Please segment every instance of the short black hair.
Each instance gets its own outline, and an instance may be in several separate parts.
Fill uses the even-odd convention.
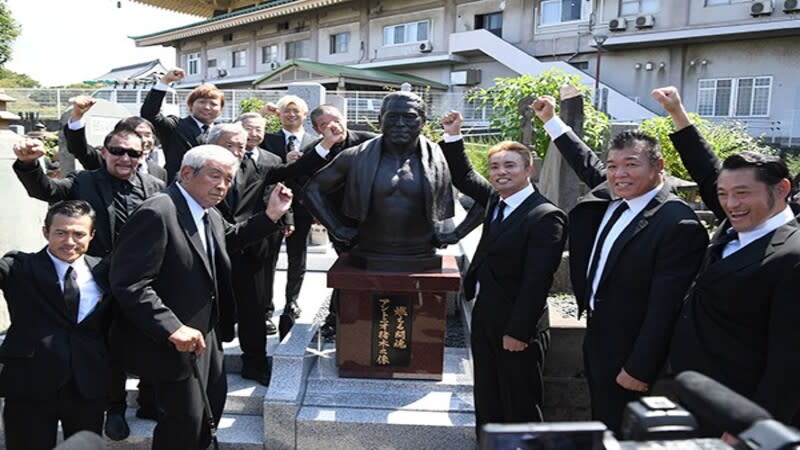
[[[335,114],[342,115],[341,111],[332,104],[322,104],[313,109],[310,113],[309,118],[312,124],[312,126],[317,127],[316,120],[323,115],[327,113],[330,114]]]
[[[140,145],[143,145],[143,138],[139,133],[135,131],[135,127],[131,128],[128,126],[121,126],[119,122],[112,131],[108,133],[104,139],[103,147],[107,149],[109,147],[110,143],[114,136],[135,135],[140,141]]]
[[[94,229],[96,213],[88,202],[81,200],[66,200],[64,201],[60,201],[50,206],[46,214],[44,225],[46,230],[49,230],[52,224],[53,218],[56,214],[74,218],[85,216],[89,216],[91,220],[92,229]]]
[[[131,116],[121,120],[115,125],[114,130],[125,130],[134,131],[140,125],[144,124],[148,126],[155,135],[156,131],[153,125],[150,121],[144,118],[137,116]]]
[[[382,102],[380,110],[380,117],[382,118],[389,104],[396,101],[405,101],[411,104],[412,106],[424,120],[426,117],[426,103],[421,97],[414,93],[405,91],[396,91],[398,92],[393,92],[385,96]]]
[[[755,177],[757,181],[762,182],[770,186],[776,185],[784,179],[790,179],[790,174],[787,165],[781,158],[776,155],[771,155],[750,151],[741,151],[726,158],[722,165],[722,170],[735,170],[747,168],[752,168],[755,172]]]
[[[658,140],[654,137],[638,129],[636,130],[627,130],[619,134],[612,139],[609,148],[611,150],[622,150],[635,147],[641,145],[645,154],[650,162],[654,164],[663,157]]]

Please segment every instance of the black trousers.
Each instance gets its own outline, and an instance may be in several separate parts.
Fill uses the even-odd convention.
[[[271,304],[272,290],[271,286],[274,275],[274,265],[270,258],[274,245],[275,239],[271,236],[254,246],[249,247],[243,252],[239,252],[231,255],[233,286],[237,309],[238,331],[239,343],[242,350],[242,358],[244,366],[250,370],[265,371],[267,367],[266,336],[266,325],[264,319],[264,312],[267,306],[267,293]],[[269,287],[269,293],[265,292],[265,287]]]
[[[613,326],[613,323],[599,325],[605,318],[601,317],[599,322],[596,313],[589,318],[583,344],[584,364],[590,395],[592,419],[602,422],[619,437],[623,412],[625,407],[629,402],[637,400],[643,394],[625,389],[616,383],[616,378],[623,366],[626,355],[620,355],[616,345],[606,338],[605,328]]]
[[[65,439],[82,430],[88,430],[102,436],[102,429],[106,399],[87,399],[81,396],[74,382],[71,378],[66,385],[59,390],[55,399],[38,401],[17,400],[6,398],[3,413],[6,446],[7,450],[42,450],[55,448],[57,440],[58,422],[61,421]]]
[[[277,231],[266,238],[267,244],[263,258],[264,260],[261,269],[256,276],[256,286],[258,295],[262,297],[265,307],[264,312],[266,317],[270,318],[274,311],[274,282],[277,265],[279,257],[281,244],[283,240],[283,234]]]
[[[111,371],[111,390],[109,402],[106,409],[111,414],[119,414],[124,415],[127,407],[127,394],[126,387],[127,373],[124,366],[124,355],[125,349],[122,339],[118,339],[113,335],[116,327],[112,326],[110,332],[112,334],[109,339],[110,345]],[[140,379],[138,385],[138,395],[137,400],[140,408],[156,410],[155,395],[152,381],[148,379]],[[118,320],[117,315],[121,313],[116,307],[113,312],[114,316],[113,320]]]
[[[313,217],[304,209],[300,210],[299,208],[295,210],[295,229],[292,235],[286,239],[288,260],[287,281],[285,293],[286,303],[292,303],[297,301],[303,282],[306,270],[307,246],[307,240],[310,229],[313,222]]]
[[[198,382],[193,376],[180,380],[155,380],[156,397],[159,405],[164,411],[154,430],[152,450],[191,450],[206,449],[210,443],[210,431],[205,415],[203,400]],[[227,392],[227,383],[223,363],[223,352],[213,330],[205,336],[206,350],[197,360],[203,386],[207,392],[215,422],[218,424],[222,414]]]
[[[542,422],[543,418],[541,407],[543,399],[543,386],[542,375],[544,358],[549,340],[549,331],[545,331],[529,342],[529,346],[524,351],[512,352],[502,349],[502,338],[506,321],[495,312],[490,298],[479,297],[473,310],[470,341],[473,357],[474,385],[474,395],[476,418],[476,432],[479,437],[481,427],[488,423],[513,423]]]

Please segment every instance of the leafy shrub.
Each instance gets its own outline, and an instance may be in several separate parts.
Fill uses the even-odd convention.
[[[251,112],[259,112],[266,103],[265,101],[254,97],[250,97],[240,101],[240,114]],[[276,133],[280,131],[282,127],[280,120],[276,115],[265,115],[266,122],[265,129],[265,133]]]

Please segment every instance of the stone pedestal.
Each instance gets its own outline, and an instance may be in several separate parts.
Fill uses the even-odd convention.
[[[460,274],[454,256],[443,256],[441,269],[427,272],[381,272],[362,269],[352,266],[349,255],[343,254],[328,272],[328,286],[341,291],[337,324],[337,364],[340,377],[371,378],[395,378],[441,380],[442,376],[446,317],[447,292],[457,292],[460,288]]]

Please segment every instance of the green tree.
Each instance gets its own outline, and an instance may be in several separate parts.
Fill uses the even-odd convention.
[[[19,25],[13,18],[5,2],[0,2],[0,66],[4,65],[11,57],[12,51],[12,45],[21,32],[21,29]]]
[[[690,118],[699,131],[709,143],[713,150],[721,160],[732,154],[744,150],[751,150],[770,154],[774,154],[775,150],[764,144],[760,140],[749,135],[742,124],[732,121],[728,121],[721,123],[715,123],[701,117],[695,113],[689,113]],[[642,131],[653,136],[659,141],[665,161],[665,171],[674,176],[687,180],[691,179],[671,141],[669,135],[675,131],[672,121],[669,117],[655,117],[643,121],[640,127]]]
[[[561,70],[552,68],[535,75],[526,74],[515,77],[503,78],[496,78],[492,87],[474,90],[467,95],[468,101],[474,102],[480,107],[492,107],[492,113],[489,118],[491,126],[500,130],[504,139],[522,141],[521,124],[523,117],[519,110],[519,101],[528,96],[535,98],[544,95],[550,95],[558,99],[560,87],[567,83],[576,87],[585,98],[584,141],[595,151],[599,150],[609,129],[609,117],[592,107],[590,97],[591,89],[583,84],[578,75],[569,75]],[[544,157],[548,147],[550,140],[543,128],[540,120],[534,116],[534,129],[533,144],[538,156]]]
[[[266,103],[264,100],[254,97],[250,97],[240,101],[239,109],[241,114],[249,112],[259,112]],[[275,133],[281,130],[282,127],[279,118],[275,115],[264,116],[266,121],[265,130],[266,133]]]
[[[0,88],[36,88],[41,87],[40,83],[27,75],[22,73],[19,73],[0,67]]]

